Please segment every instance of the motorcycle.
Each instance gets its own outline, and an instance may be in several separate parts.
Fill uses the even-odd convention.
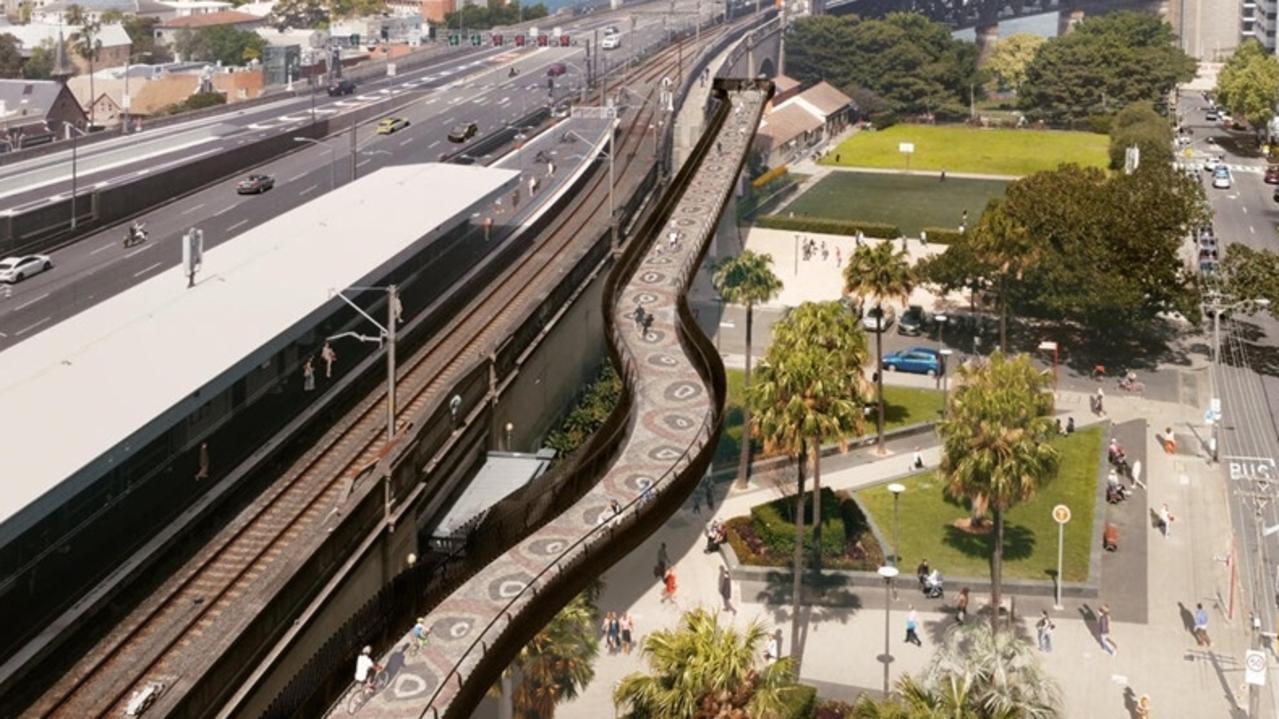
[[[512,78],[516,77],[519,73],[518,69],[514,67],[511,67],[508,74],[508,77]]]
[[[123,245],[126,248],[139,244],[145,243],[148,238],[148,232],[140,229],[136,231],[131,230],[125,234]]]

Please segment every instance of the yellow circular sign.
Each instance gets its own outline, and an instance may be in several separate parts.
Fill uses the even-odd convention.
[[[1071,511],[1069,507],[1063,504],[1059,504],[1054,507],[1052,511],[1053,519],[1060,524],[1064,524],[1070,521],[1071,517]]]

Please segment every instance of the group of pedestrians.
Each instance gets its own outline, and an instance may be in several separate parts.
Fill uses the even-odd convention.
[[[314,357],[308,356],[303,365],[303,390],[307,392],[315,391],[316,386],[316,371],[314,365]],[[319,354],[319,358],[324,362],[324,375],[326,379],[331,378],[333,366],[338,358],[330,343],[326,341]]]
[[[619,652],[630,653],[634,645],[635,627],[635,620],[629,612],[620,613],[609,611],[602,622],[602,632],[604,636],[607,648],[610,654],[615,654]]]

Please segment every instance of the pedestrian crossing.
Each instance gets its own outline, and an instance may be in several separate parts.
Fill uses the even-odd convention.
[[[1232,174],[1245,174],[1264,175],[1266,169],[1266,165],[1250,165],[1225,163],[1225,166],[1229,169]],[[1196,161],[1183,162],[1177,163],[1178,169],[1203,171],[1204,164],[1202,160],[1194,160]]]

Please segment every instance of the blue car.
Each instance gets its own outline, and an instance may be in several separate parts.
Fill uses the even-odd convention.
[[[910,349],[893,352],[883,357],[882,366],[887,371],[901,371],[935,376],[944,373],[943,358],[937,350],[925,347],[915,347]]]

